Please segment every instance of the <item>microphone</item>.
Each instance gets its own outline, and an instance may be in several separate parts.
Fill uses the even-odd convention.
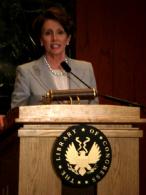
[[[145,109],[146,107],[145,105],[140,104],[136,102],[132,102],[125,99],[123,99],[115,97],[108,95],[104,95],[98,92],[98,94],[96,91],[96,96],[98,96],[106,99],[109,100],[120,103],[120,104],[124,104],[125,105],[139,107]],[[70,73],[80,81],[87,87],[90,89],[94,89],[92,88],[82,80],[76,75],[71,71],[71,67],[64,61],[62,62],[61,63],[61,67],[68,73]]]
[[[76,75],[71,71],[71,67],[64,61],[62,62],[61,63],[61,67],[68,73],[70,73],[75,77],[87,87],[90,89],[94,89],[92,88],[86,83],[82,80]]]

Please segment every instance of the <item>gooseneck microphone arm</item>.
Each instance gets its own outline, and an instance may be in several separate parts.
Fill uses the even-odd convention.
[[[120,103],[120,104],[124,104],[125,105],[139,107],[145,109],[146,109],[146,106],[138,103],[137,102],[133,102],[123,99],[107,95],[99,94],[101,93],[97,92],[97,96],[101,97],[105,99]],[[71,72],[71,69],[69,65],[64,61],[61,63],[61,66],[66,72],[71,74],[75,77],[87,87],[90,89],[92,89],[92,87],[91,87],[78,77],[78,76]]]
[[[87,87],[90,89],[93,89],[91,87],[82,80],[76,75],[74,73],[70,72],[70,73],[80,81]]]
[[[92,89],[89,85],[82,80],[76,75],[72,72],[70,67],[64,60],[61,64],[61,66],[66,72],[71,74],[75,77],[87,87],[90,89]]]

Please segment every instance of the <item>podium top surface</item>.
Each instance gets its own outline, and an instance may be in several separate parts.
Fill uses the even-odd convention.
[[[17,123],[86,123],[84,122],[91,123],[146,123],[146,119],[141,119],[140,116],[140,108],[138,107],[119,106],[115,105],[72,105],[60,104],[58,105],[44,105],[22,106],[13,110],[12,109],[12,114],[15,119],[16,124]]]

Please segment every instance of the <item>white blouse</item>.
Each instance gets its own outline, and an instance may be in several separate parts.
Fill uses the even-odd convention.
[[[60,90],[69,89],[69,86],[67,74],[65,74],[58,76],[51,74],[53,80],[55,84],[57,89]],[[59,72],[58,73],[62,71],[58,70],[55,70],[55,72]]]

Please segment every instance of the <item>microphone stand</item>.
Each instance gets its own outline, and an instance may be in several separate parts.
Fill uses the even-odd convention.
[[[117,102],[118,103],[129,106],[140,107],[142,109],[146,109],[146,106],[142,104],[140,104],[136,102],[128,101],[128,100],[115,97],[108,95],[104,95],[100,93],[97,92],[97,96],[102,97],[108,100]],[[90,89],[92,89],[89,85],[82,80],[76,75],[70,71],[71,74],[79,80],[87,87]]]
[[[128,101],[128,100],[115,97],[107,95],[105,95],[98,93],[98,96],[101,97],[105,98],[105,99],[117,102],[128,106],[132,106],[139,107],[143,109],[146,109],[146,106],[142,104],[140,104],[136,102]]]
[[[89,85],[82,80],[76,75],[74,73],[70,72],[71,74],[79,80],[87,87],[90,89],[92,89]]]
[[[117,102],[121,104],[128,105],[126,106],[131,106],[140,107],[142,109],[146,109],[146,106],[142,104],[136,103],[138,102],[133,102],[123,99],[115,97],[108,95],[104,95],[97,92],[96,91],[96,96],[102,97],[109,100]],[[75,77],[87,87],[90,89],[92,89],[89,85],[82,80],[76,75],[72,72],[70,67],[64,60],[61,64],[61,66],[66,72],[71,74]]]
[[[72,72],[70,66],[64,61],[60,64],[61,66],[65,71],[66,72],[71,74],[76,78],[87,87],[90,89],[92,89],[89,85],[82,80],[76,75]]]

